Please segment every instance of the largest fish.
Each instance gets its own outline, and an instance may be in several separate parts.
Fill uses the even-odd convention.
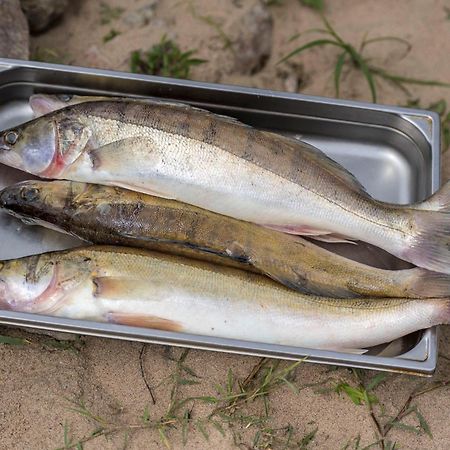
[[[308,296],[292,291],[259,275],[171,256],[132,249],[108,247],[90,247],[63,252],[44,254],[0,263],[0,307],[17,311],[146,327],[218,337],[313,348],[352,351],[390,341],[417,330],[439,324],[450,323],[450,301],[443,299],[408,300],[402,299],[369,299],[347,300]]]
[[[106,100],[81,103],[58,110],[3,133],[0,142],[0,162],[43,177],[113,185],[163,197],[175,199],[223,214],[294,234],[346,236],[368,242],[384,249],[398,257],[430,270],[450,273],[450,216],[449,212],[450,183],[438,195],[438,207],[435,201],[409,208],[379,202],[370,197],[352,175],[314,148],[279,135],[255,129],[235,120],[184,105],[153,101],[140,102],[132,101]],[[442,211],[426,211],[427,207]]]

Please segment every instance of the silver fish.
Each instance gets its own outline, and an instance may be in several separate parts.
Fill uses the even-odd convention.
[[[368,242],[418,266],[444,273],[450,273],[450,215],[448,211],[450,195],[450,182],[430,202],[408,208],[379,202],[370,197],[352,175],[316,149],[285,137],[249,127],[235,120],[184,105],[151,101],[104,100],[75,104],[43,116],[17,128],[5,131],[0,139],[0,162],[43,177],[112,185],[162,197],[174,199],[226,215],[289,233],[341,239],[347,237]]]
[[[147,251],[117,247],[88,247],[68,251],[38,255],[0,263],[0,307],[12,310],[77,319],[83,319],[250,341],[362,353],[362,349],[390,341],[415,331],[438,324],[448,324],[450,320],[450,299],[337,299],[309,296],[292,291],[262,276],[252,273]]]

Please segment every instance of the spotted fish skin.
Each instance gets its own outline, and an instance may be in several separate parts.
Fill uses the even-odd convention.
[[[161,197],[174,199],[225,215],[293,234],[306,234],[322,237],[347,237],[368,242],[416,265],[439,272],[450,273],[450,215],[444,211],[432,211],[396,206],[379,202],[370,197],[350,174],[318,150],[301,142],[250,127],[235,120],[181,104],[152,101],[97,100],[73,105],[52,112],[20,127],[20,131],[8,130],[4,135],[5,142],[11,139],[11,133],[17,132],[17,143],[4,145],[10,150],[0,151],[0,161],[45,177],[117,186]],[[450,184],[444,190],[450,191]]]
[[[347,298],[363,296],[416,298],[421,297],[444,297],[450,295],[450,276],[417,268],[405,270],[382,270],[359,263],[332,253],[304,239],[224,216],[180,202],[147,195],[115,187],[64,181],[45,182],[41,181],[28,181],[5,188],[0,194],[0,208],[23,220],[26,224],[35,223],[74,235],[86,241],[102,245],[117,245],[142,248],[180,255],[262,273],[293,289],[318,295]]]

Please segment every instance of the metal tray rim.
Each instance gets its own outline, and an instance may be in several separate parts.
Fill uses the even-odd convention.
[[[242,348],[242,342],[227,339],[221,348],[212,347],[221,339],[208,337],[202,337],[177,333],[160,332],[156,330],[149,330],[109,324],[39,316],[40,323],[36,323],[35,315],[31,314],[0,311],[0,323],[30,327],[77,332],[100,336],[186,346],[245,354],[261,355],[268,354],[273,357],[289,359],[299,359],[312,352],[316,355],[307,359],[312,362],[340,365],[350,365],[381,370],[392,370],[412,372],[418,375],[431,375],[436,368],[437,348],[436,326],[425,331],[422,339],[426,337],[428,344],[428,357],[423,361],[408,359],[402,360],[408,362],[409,370],[402,369],[401,355],[394,357],[382,357],[367,355],[352,355],[343,353],[295,348],[295,356],[289,353],[289,348],[280,345],[278,349],[269,344],[258,343],[260,349]],[[431,181],[433,193],[439,187],[440,175],[440,124],[438,115],[430,111],[385,105],[377,105],[360,101],[344,100],[258,89],[230,85],[216,84],[143,75],[100,69],[93,69],[71,66],[0,58],[0,72],[4,70],[23,68],[51,71],[96,75],[104,77],[149,82],[160,85],[178,86],[246,94],[258,97],[276,97],[280,99],[299,100],[307,102],[338,105],[340,106],[394,113],[400,116],[406,116],[416,127],[420,129],[415,120],[429,119],[431,128],[431,136],[426,136],[431,152]],[[235,350],[229,348],[232,341],[241,343]],[[190,342],[191,337],[198,343]],[[323,352],[328,356],[324,359]]]

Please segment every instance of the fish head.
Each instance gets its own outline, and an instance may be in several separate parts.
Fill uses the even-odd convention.
[[[50,115],[35,119],[20,126],[3,131],[0,136],[0,163],[43,177],[50,178],[60,176],[65,168],[78,158],[84,150],[91,135],[90,128],[74,115],[68,114],[63,109]]]
[[[60,306],[68,291],[73,290],[91,273],[90,262],[85,258],[80,258],[63,255],[61,259],[51,254],[45,254],[0,262],[0,309],[34,313],[50,313]]]
[[[64,108],[73,104],[78,103],[76,100],[79,96],[74,96],[70,94],[60,94],[56,95],[40,94],[34,94],[29,99],[29,104],[36,118],[54,111]]]
[[[35,181],[26,181],[9,186],[0,191],[0,208],[4,210],[28,224],[42,224],[43,221],[48,228],[48,220],[53,222],[55,217],[62,217],[64,210],[67,206],[72,206],[71,201],[86,190],[86,185],[82,183],[73,183],[66,181],[60,181],[48,182],[37,180]]]

